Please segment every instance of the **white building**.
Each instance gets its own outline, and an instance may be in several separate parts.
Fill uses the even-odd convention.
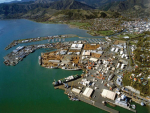
[[[74,88],[73,87],[72,92],[73,92],[78,94],[82,91],[76,88]]]
[[[103,92],[101,93],[102,97],[107,98],[111,100],[115,100],[116,96],[116,93],[106,89],[103,89]]]
[[[70,49],[82,49],[83,45],[84,44],[72,44]]]
[[[84,96],[89,98],[92,94],[93,93],[93,89],[88,87],[87,87],[83,93]]]

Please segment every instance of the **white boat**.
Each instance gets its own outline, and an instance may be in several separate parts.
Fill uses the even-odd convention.
[[[68,70],[72,71],[77,70],[81,70],[81,68],[73,68],[69,69],[71,68],[62,67],[63,70]]]
[[[59,67],[55,67],[51,66],[51,69],[57,69]]]
[[[144,106],[145,105],[144,102],[141,102],[141,106]]]
[[[131,105],[132,109],[135,109],[137,107],[135,105]]]
[[[42,64],[41,60],[41,56],[39,56],[39,62],[38,60],[40,66]]]

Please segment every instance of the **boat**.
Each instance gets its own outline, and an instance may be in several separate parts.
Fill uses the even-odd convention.
[[[39,65],[43,64],[42,63],[41,60],[41,56],[39,56]]]
[[[141,102],[141,106],[144,106],[145,105],[144,102]]]
[[[70,97],[70,100],[74,101],[78,101],[80,100],[76,97],[72,98],[74,97]]]
[[[57,69],[59,67],[55,67],[51,66],[51,69]]]
[[[81,68],[71,68],[73,69],[66,68],[68,69],[64,69],[67,70],[73,71],[77,70],[81,70]]]
[[[69,68],[63,67],[60,69],[67,70],[73,71],[77,70],[81,70],[81,68]]]
[[[59,85],[59,82],[54,80],[52,84],[55,86]]]
[[[34,48],[32,51],[31,49],[31,53],[35,52]]]
[[[65,78],[61,79],[57,81],[53,80],[55,81],[52,83],[54,86],[61,85],[68,82],[81,77],[81,75],[72,75],[70,76],[69,76]]]
[[[135,105],[131,105],[132,109],[135,109],[137,107]]]

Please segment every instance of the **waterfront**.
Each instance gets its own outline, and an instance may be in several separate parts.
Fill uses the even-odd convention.
[[[38,57],[41,52],[45,51],[44,49],[40,49],[26,57],[23,61],[16,66],[12,67],[5,66],[3,63],[3,56],[4,56],[14,49],[13,48],[7,51],[3,50],[9,43],[16,39],[25,38],[31,38],[41,36],[53,35],[62,34],[74,34],[85,37],[90,35],[87,34],[86,31],[77,29],[76,28],[72,29],[65,25],[59,25],[41,24],[33,22],[26,20],[8,20],[4,21],[0,21],[0,28],[2,24],[3,29],[1,30],[0,37],[0,74],[0,107],[1,113],[32,113],[63,112],[67,113],[84,112],[104,113],[104,111],[82,102],[75,102],[69,101],[68,96],[64,95],[64,91],[60,90],[53,90],[52,82],[55,78],[56,80],[61,78],[66,77],[72,74],[79,74],[83,71],[67,71],[59,69],[55,69],[53,70],[40,67],[38,63]],[[137,112],[141,113],[142,112],[146,113],[149,111],[143,107],[139,105],[135,105],[139,107],[137,107]],[[125,109],[119,108],[122,112],[128,112]],[[3,27],[4,22],[8,27]],[[45,29],[42,32],[41,29]],[[55,28],[55,30],[52,29]]]

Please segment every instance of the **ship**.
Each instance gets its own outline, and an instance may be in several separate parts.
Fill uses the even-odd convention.
[[[57,81],[54,80],[54,82],[52,84],[55,86],[61,85],[68,82],[76,79],[81,77],[81,75],[73,75],[69,76],[63,79],[61,79]]]
[[[80,100],[76,97],[69,96],[69,99],[72,101],[78,101]]]
[[[38,60],[40,66],[42,64],[41,60],[41,56],[39,56],[39,62]]]

